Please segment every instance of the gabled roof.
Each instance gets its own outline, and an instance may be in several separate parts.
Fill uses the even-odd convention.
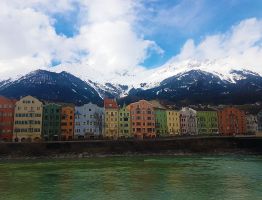
[[[104,99],[104,108],[107,109],[118,109],[118,105],[116,101],[113,99]]]
[[[16,99],[6,98],[8,97],[2,96],[0,94],[0,99],[1,99],[8,102],[15,104],[17,101]]]

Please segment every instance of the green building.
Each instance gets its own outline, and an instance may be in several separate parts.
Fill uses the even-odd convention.
[[[122,138],[126,138],[131,137],[131,128],[130,124],[131,124],[130,116],[130,112],[129,108],[125,105],[123,107],[119,109],[119,118],[118,116],[119,122],[119,137]]]
[[[218,114],[216,110],[209,108],[199,108],[195,109],[197,112],[197,130],[199,135],[212,135],[217,134],[219,133],[218,126]]]
[[[156,122],[156,132],[157,136],[163,137],[161,136],[166,136],[168,135],[167,118],[167,114],[165,109],[157,108],[155,108]]]
[[[56,104],[45,104],[43,108],[43,122],[42,135],[43,139],[48,140],[56,140],[60,139],[61,129],[60,125],[61,123],[61,106]]]

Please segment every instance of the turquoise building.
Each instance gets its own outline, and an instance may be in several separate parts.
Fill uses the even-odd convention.
[[[119,137],[122,138],[126,138],[131,137],[131,125],[130,125],[131,123],[130,112],[129,108],[125,105],[123,107],[119,109],[119,118],[118,116],[119,122]]]
[[[156,132],[157,136],[163,137],[161,136],[166,136],[168,135],[167,118],[167,114],[165,109],[157,108],[155,108],[156,122]]]
[[[43,121],[42,134],[42,138],[45,140],[59,140],[61,135],[61,125],[60,127],[61,119],[61,107],[60,105],[51,103],[52,104],[48,104],[44,105],[43,110]]]
[[[197,131],[199,135],[212,135],[217,134],[219,133],[218,124],[218,114],[216,110],[209,108],[197,108],[195,109],[197,112]]]

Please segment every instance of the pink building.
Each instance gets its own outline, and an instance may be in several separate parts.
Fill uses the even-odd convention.
[[[155,124],[155,118],[154,107],[152,104],[145,100],[141,100],[138,102],[136,102],[129,105],[129,107],[131,114],[131,128],[134,137],[139,138],[151,138],[156,137]]]

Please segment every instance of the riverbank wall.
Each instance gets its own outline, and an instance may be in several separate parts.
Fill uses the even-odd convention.
[[[101,155],[105,156],[108,155],[125,155],[148,154],[178,154],[176,155],[185,154],[213,154],[236,153],[242,154],[243,153],[262,154],[262,137],[257,137],[188,137],[148,139],[146,140],[100,140],[78,141],[47,142],[35,143],[0,143],[0,158],[4,158],[47,157],[53,158],[60,157],[83,157]]]

